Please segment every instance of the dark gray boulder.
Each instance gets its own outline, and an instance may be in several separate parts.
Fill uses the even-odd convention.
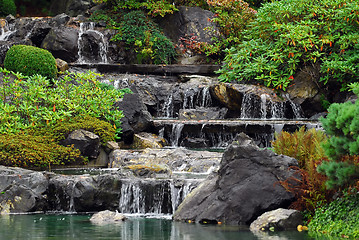
[[[41,44],[41,48],[47,49],[52,53],[55,58],[59,58],[67,62],[75,62],[78,58],[78,30],[70,27],[62,26],[58,28],[52,28],[47,35]]]
[[[48,179],[42,173],[24,169],[12,167],[8,167],[0,166],[0,214],[13,213],[29,212],[39,210],[44,210],[46,207],[46,203],[47,199],[46,192],[48,185]]]
[[[199,222],[203,220],[222,222],[226,224],[249,224],[264,212],[282,207],[286,207],[294,200],[294,196],[283,188],[279,182],[296,176],[295,171],[290,169],[291,166],[297,166],[297,162],[295,159],[281,155],[279,156],[270,150],[266,149],[259,149],[247,135],[241,133],[233,143],[228,147],[223,156],[218,174],[211,179],[209,179],[203,183],[189,195],[174,214],[174,220],[190,220]]]
[[[97,158],[100,152],[100,137],[97,135],[91,132],[81,129],[79,129],[72,132],[68,135],[66,139],[60,141],[60,144],[66,146],[70,145],[74,145],[74,149],[75,148],[80,150],[82,155],[85,156],[90,157],[88,158],[93,159]]]
[[[141,97],[138,93],[134,93],[130,94],[125,94],[123,98],[118,102],[114,104],[114,107],[119,109],[123,111],[124,116],[121,120],[122,133],[121,138],[126,144],[131,144],[133,141],[133,137],[135,133],[143,132],[147,130],[150,131],[153,126],[153,122],[151,114],[147,111],[147,107],[143,102]]]
[[[87,11],[95,5],[92,0],[51,0],[50,12],[54,14],[58,14],[65,13],[71,16],[84,15],[88,12]]]

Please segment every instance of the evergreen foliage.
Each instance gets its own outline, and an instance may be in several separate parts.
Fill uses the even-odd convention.
[[[38,48],[33,46],[21,45],[13,45],[7,52],[5,57],[4,64],[5,68],[11,71],[18,72],[28,76],[38,74],[51,79],[55,78],[57,75],[57,70],[56,63],[55,59],[50,52],[44,49]]]
[[[354,103],[350,102],[340,103],[335,103],[330,106],[328,110],[328,114],[326,118],[322,118],[321,121],[326,132],[330,137],[327,143],[323,145],[326,153],[332,161],[323,164],[318,167],[318,171],[327,175],[329,179],[326,185],[330,188],[338,187],[343,185],[352,183],[354,181],[359,179],[359,102],[358,100]],[[359,95],[359,86],[354,87],[354,94]]]
[[[14,0],[0,0],[0,17],[4,17],[10,14],[14,16],[16,16],[16,6]]]
[[[268,86],[285,89],[289,86],[298,70],[307,65],[314,67],[312,74],[325,84],[329,81],[339,81],[345,87],[347,83],[359,81],[359,5],[357,1],[331,0],[318,1],[306,0],[282,0],[264,4],[258,11],[255,20],[251,22],[242,35],[241,44],[228,50],[224,66],[219,72],[221,81],[229,81],[256,80]]]

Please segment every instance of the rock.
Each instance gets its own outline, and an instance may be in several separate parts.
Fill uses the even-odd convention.
[[[0,214],[14,213],[18,213],[36,211],[46,210],[46,203],[47,199],[46,192],[48,185],[48,180],[42,173],[29,170],[13,167],[8,167],[0,166]]]
[[[179,120],[201,120],[220,119],[224,119],[228,109],[226,108],[197,108],[195,109],[180,109],[179,112]]]
[[[250,230],[255,232],[256,231],[273,231],[292,230],[297,228],[297,226],[303,224],[302,215],[298,210],[280,208],[275,210],[267,212],[258,217],[255,221],[250,224]]]
[[[43,41],[40,47],[48,50],[52,53],[54,57],[62,59],[67,62],[75,62],[78,58],[78,29],[62,26],[58,28],[52,28]]]
[[[109,157],[107,153],[106,153],[104,149],[100,148],[100,150],[99,154],[97,158],[89,161],[87,165],[89,167],[107,167],[109,163]]]
[[[91,222],[95,224],[108,224],[119,223],[124,221],[127,219],[124,215],[117,212],[118,211],[113,212],[113,211],[106,210],[93,214],[92,217],[90,219]]]
[[[173,42],[177,43],[181,37],[190,36],[196,36],[196,41],[201,42],[213,43],[212,37],[219,37],[219,33],[218,26],[213,22],[209,20],[215,17],[211,11],[205,10],[198,7],[189,7],[181,6],[177,9],[180,11],[165,16],[163,20],[158,23],[164,30],[165,35],[169,37]],[[205,28],[209,28],[212,30],[205,30]]]
[[[108,154],[112,152],[113,150],[118,149],[120,148],[117,142],[113,141],[108,141],[110,142],[107,142],[105,147],[104,149]]]
[[[59,26],[66,25],[68,24],[70,20],[70,16],[66,15],[68,14],[62,13],[55,16],[56,17],[51,18],[50,23],[50,25],[55,26]]]
[[[69,69],[68,63],[67,62],[62,60],[58,58],[56,58],[56,64],[58,71],[63,72],[64,72]]]
[[[278,156],[273,151],[266,149],[260,149],[252,143],[249,137],[241,132],[233,143],[224,152],[218,173],[214,178],[207,180],[185,199],[174,214],[174,219],[179,221],[188,220],[199,222],[204,219],[211,221],[221,222],[227,224],[249,224],[264,212],[283,207],[287,207],[294,199],[294,195],[288,192],[280,185],[280,181],[288,179],[292,177],[297,177],[294,170],[289,169],[292,166],[297,166],[297,160],[283,155]]]
[[[142,100],[141,96],[137,92],[132,94],[125,94],[122,100],[115,103],[114,106],[116,108],[123,111],[124,117],[121,119],[122,123],[121,128],[122,126],[122,132],[121,139],[127,144],[131,144],[133,141],[133,135],[136,133],[142,132],[150,129],[153,125],[152,118],[151,114],[147,110],[147,109]]]
[[[95,5],[92,0],[79,0],[81,1],[75,0],[60,0],[56,1],[52,1],[51,4],[50,8],[50,12],[54,14],[58,14],[65,13],[73,17],[81,14],[84,15],[88,12],[87,11]]]
[[[166,145],[166,141],[165,139],[154,134],[144,132],[140,132],[142,133],[134,134],[134,138],[133,143],[131,146],[131,148],[136,149],[155,148],[161,148],[165,146]]]
[[[100,137],[91,132],[81,129],[73,131],[69,134],[65,140],[60,141],[60,144],[65,146],[70,145],[74,145],[74,149],[75,148],[80,150],[82,155],[85,156],[90,157],[88,158],[93,159],[97,158],[100,152]]]
[[[173,149],[148,149],[133,151],[135,150],[129,150],[117,149],[110,153],[110,159],[109,168],[119,168],[130,165],[143,165],[148,164],[163,165],[167,165],[173,171],[187,171],[200,173],[204,173],[210,170],[219,166],[219,163],[223,153],[219,152],[205,151],[195,151],[182,148],[177,148]]]
[[[170,169],[167,165],[163,164],[160,165],[156,164],[147,164],[143,165],[129,165],[124,168],[127,169],[128,169],[135,174],[133,175],[138,177],[153,178],[157,178],[160,176],[163,178],[168,178],[170,177],[172,173]]]

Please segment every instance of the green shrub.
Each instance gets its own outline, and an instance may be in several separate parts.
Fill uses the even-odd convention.
[[[359,36],[359,5],[357,1],[333,0],[316,1],[308,0],[282,0],[264,4],[258,11],[255,21],[251,22],[248,27],[242,34],[239,45],[228,50],[223,68],[219,72],[221,73],[220,80],[228,81],[256,80],[266,85],[284,89],[288,87],[294,78],[295,73],[304,66],[313,66],[313,75],[319,77],[324,84],[330,81],[341,82],[345,88],[347,83],[359,81],[359,46],[358,42]]]
[[[318,171],[325,174],[329,177],[327,184],[329,188],[339,187],[346,184],[349,184],[359,179],[359,103],[358,99],[355,103],[349,102],[332,104],[328,109],[328,114],[326,118],[321,118],[321,121],[326,132],[330,137],[327,143],[323,145],[326,153],[332,161],[327,163],[324,163],[318,167]],[[354,89],[355,94],[359,97],[359,86],[357,85]]]
[[[0,134],[0,165],[28,168],[43,169],[49,169],[53,166],[57,166],[71,163],[82,164],[88,160],[81,156],[80,150],[69,147],[62,146],[53,141],[52,137],[45,135],[34,136],[29,134],[19,133],[16,134]]]
[[[38,74],[53,80],[57,75],[57,70],[55,58],[53,57],[51,53],[46,50],[38,48],[33,46],[19,45],[13,45],[8,51],[5,57],[4,64],[5,68],[12,71],[21,73],[25,75],[30,76]]]
[[[134,50],[137,56],[137,63],[141,64],[145,63],[154,64],[170,64],[176,56],[176,52],[173,43],[165,36],[161,32],[156,24],[151,20],[141,11],[133,11],[124,14],[117,24],[113,28],[119,31],[113,38],[112,41],[120,42],[124,42],[127,48]]]
[[[318,237],[318,239],[325,237],[332,236],[336,237],[354,239],[359,239],[359,193],[356,192],[350,195],[346,194],[342,197],[337,199],[329,204],[320,208],[316,209],[314,217],[308,225],[309,229],[309,234],[314,237]]]
[[[16,14],[16,6],[14,0],[0,0],[0,17],[4,17],[10,14],[12,14],[14,17]]]
[[[92,72],[84,73],[68,73],[50,84],[49,80],[39,75],[29,77],[25,77],[20,74],[11,75],[10,71],[0,68],[0,73],[4,74],[2,81],[2,87],[0,91],[0,133],[17,133],[30,128],[40,128],[57,124],[59,120],[64,120],[81,115],[87,115],[98,118],[111,124],[115,130],[117,135],[121,133],[121,119],[123,116],[122,111],[113,108],[113,104],[121,98],[128,90],[104,89],[97,79],[98,74]]]

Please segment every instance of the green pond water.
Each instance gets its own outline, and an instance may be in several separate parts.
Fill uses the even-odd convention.
[[[263,239],[286,240],[295,240],[312,239],[305,233],[300,233],[296,231],[290,232],[284,232],[268,235],[255,235],[248,230],[235,226],[190,224],[189,223],[175,222],[168,219],[160,219],[137,217],[131,217],[126,221],[118,224],[102,225],[98,225],[92,224],[89,220],[92,215],[40,214],[32,215],[4,215],[0,216],[0,240],[23,239],[42,239],[63,240],[67,239],[86,240],[111,239],[134,240],[208,240],[216,239],[225,240],[236,240],[241,239],[246,240]]]

